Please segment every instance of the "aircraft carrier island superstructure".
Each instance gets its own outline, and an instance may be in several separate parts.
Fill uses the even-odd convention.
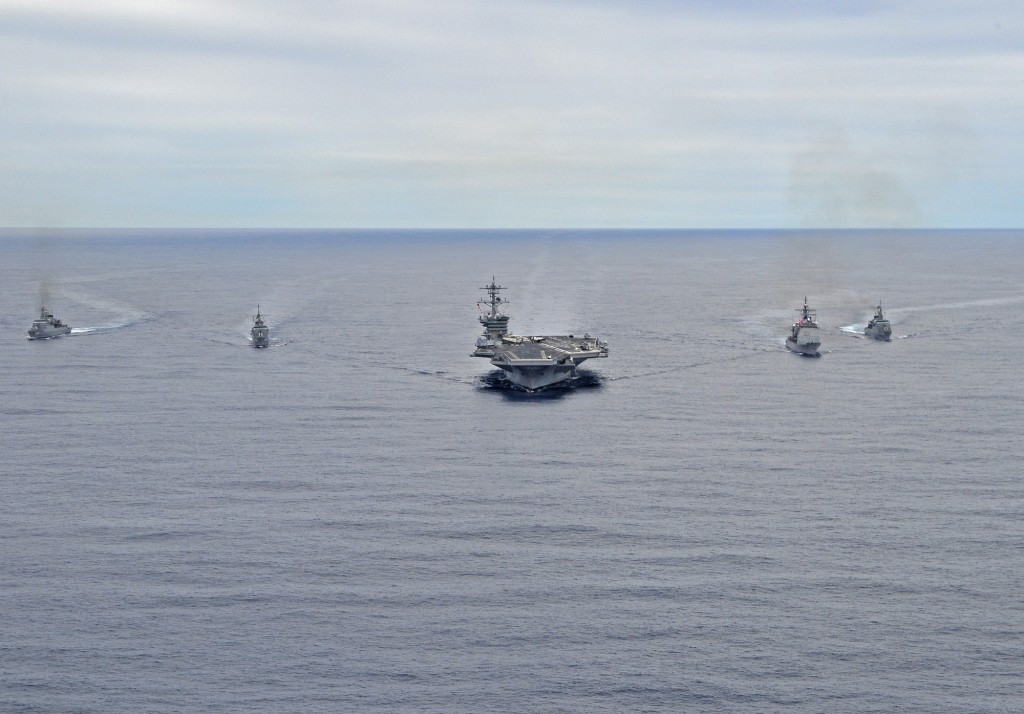
[[[508,333],[509,317],[501,312],[501,306],[507,302],[498,295],[504,288],[492,279],[491,284],[482,288],[488,295],[488,299],[477,302],[486,311],[479,318],[485,332],[478,338],[473,356],[489,358],[492,364],[502,370],[510,383],[529,392],[534,392],[563,382],[575,376],[577,366],[589,358],[608,358],[608,344],[589,335],[578,337],[573,335],[559,336],[516,336]]]

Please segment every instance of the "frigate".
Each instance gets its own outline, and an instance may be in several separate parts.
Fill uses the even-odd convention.
[[[53,314],[47,311],[46,306],[41,306],[39,318],[34,320],[28,332],[29,339],[46,339],[70,333],[71,327],[65,324],[59,319],[55,318]]]
[[[252,346],[256,348],[264,348],[270,346],[269,333],[269,328],[265,323],[260,313],[260,309],[258,304],[257,314],[254,318],[254,324],[251,330]]]
[[[805,297],[803,308],[797,308],[799,315],[798,319],[792,326],[790,335],[786,337],[786,347],[792,351],[807,356],[819,356],[820,341],[818,325],[815,321],[815,311],[808,306],[807,298]]]
[[[870,320],[865,329],[864,334],[869,337],[872,337],[879,340],[890,341],[892,332],[890,321],[884,317],[881,302],[876,308],[874,317]]]
[[[502,312],[502,306],[508,303],[498,295],[505,287],[497,285],[492,276],[492,282],[481,289],[487,292],[488,298],[479,300],[477,305],[484,309],[479,319],[485,330],[478,339],[472,356],[490,359],[492,365],[502,370],[510,383],[529,392],[534,392],[569,380],[576,375],[576,367],[587,359],[608,357],[608,343],[586,334],[582,338],[573,335],[555,336],[516,336],[508,333],[509,316]]]

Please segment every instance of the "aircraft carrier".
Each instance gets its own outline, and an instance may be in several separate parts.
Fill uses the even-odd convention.
[[[508,333],[509,317],[501,312],[501,305],[508,303],[498,295],[505,288],[497,285],[493,277],[491,284],[482,288],[489,296],[477,302],[484,311],[479,318],[485,332],[478,338],[473,356],[489,358],[492,365],[501,369],[510,383],[531,393],[567,381],[576,375],[576,367],[589,358],[608,358],[608,344],[586,333],[582,338],[573,335],[555,336],[516,336]]]

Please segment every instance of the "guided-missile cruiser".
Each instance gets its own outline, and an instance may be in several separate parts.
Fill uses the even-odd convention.
[[[577,366],[589,358],[608,358],[608,343],[586,334],[582,337],[570,336],[516,336],[508,333],[509,316],[502,313],[501,306],[508,303],[498,293],[506,288],[497,285],[492,276],[492,283],[480,289],[487,292],[488,298],[479,300],[477,305],[484,309],[479,319],[485,330],[478,339],[472,356],[489,358],[492,365],[502,370],[506,378],[514,385],[529,392],[534,392],[566,381],[575,376]]]
[[[869,322],[866,327],[864,333],[867,337],[872,337],[878,340],[891,341],[891,325],[889,320],[884,317],[881,303],[878,304],[874,317]]]
[[[797,321],[792,325],[791,332],[786,339],[786,345],[788,349],[805,356],[819,356],[820,341],[818,325],[815,321],[815,311],[808,306],[807,298],[805,297],[803,308],[796,308],[800,315]]]

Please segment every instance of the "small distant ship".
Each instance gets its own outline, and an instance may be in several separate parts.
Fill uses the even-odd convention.
[[[789,350],[807,356],[820,356],[819,349],[821,345],[818,326],[815,320],[815,310],[809,308],[806,295],[803,308],[796,308],[800,315],[797,321],[793,324],[790,335],[786,337],[786,345]]]
[[[270,346],[269,333],[269,328],[264,321],[260,313],[260,309],[258,304],[257,314],[254,319],[254,324],[251,329],[252,345],[256,348],[265,348]]]
[[[47,339],[67,334],[71,332],[71,327],[55,317],[52,313],[48,312],[45,306],[41,306],[39,318],[34,320],[28,332],[29,339]]]
[[[568,336],[518,336],[508,334],[509,317],[501,312],[501,306],[508,303],[499,296],[499,292],[507,288],[497,285],[493,277],[491,284],[480,289],[487,291],[488,299],[478,300],[478,305],[486,309],[479,319],[485,330],[478,339],[472,356],[489,358],[492,365],[502,370],[510,383],[530,393],[567,381],[576,375],[576,366],[589,358],[608,358],[608,344],[587,334],[582,337]]]
[[[879,340],[890,341],[892,332],[890,321],[884,317],[881,302],[876,308],[874,317],[870,320],[866,327],[864,332],[865,336],[871,337]]]

